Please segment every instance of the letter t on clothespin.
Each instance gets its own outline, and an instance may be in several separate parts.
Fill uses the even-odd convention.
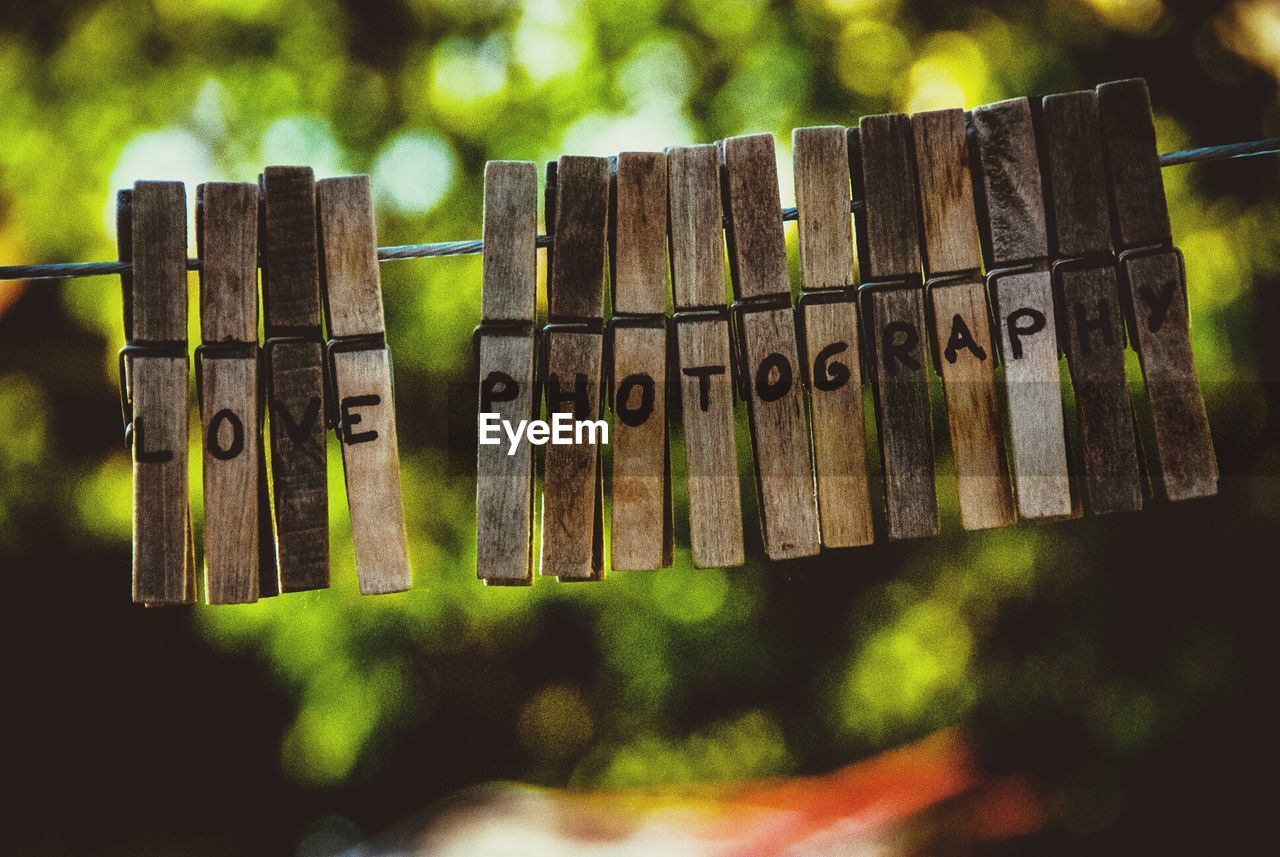
[[[317,206],[325,302],[330,339],[327,345],[337,432],[340,439],[360,591],[367,595],[406,591],[411,585],[395,416],[391,355],[386,342],[373,207],[367,175],[324,179],[317,183]]]

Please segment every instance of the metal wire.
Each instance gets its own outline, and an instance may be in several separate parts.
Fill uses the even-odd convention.
[[[8,281],[54,280],[119,274],[129,271],[131,264],[117,261],[79,263],[53,263],[0,266],[0,282]],[[1280,137],[1261,140],[1189,149],[1159,155],[1160,167],[1280,154]],[[483,242],[479,239],[390,246],[378,248],[379,262],[398,260],[480,254],[483,250]],[[781,221],[794,221],[797,217],[797,209],[790,207],[781,210]],[[187,260],[187,270],[199,270],[202,264],[201,259],[191,258]],[[547,235],[538,235],[537,246],[546,247],[551,242]]]

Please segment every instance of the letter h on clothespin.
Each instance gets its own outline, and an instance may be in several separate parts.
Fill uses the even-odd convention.
[[[386,340],[373,207],[368,175],[324,179],[317,183],[317,204],[324,302],[330,338],[326,346],[335,430],[340,440],[360,591],[367,595],[406,591],[411,584],[396,428],[391,355]]]
[[[814,555],[820,550],[819,521],[795,321],[791,303],[784,235],[781,222],[775,144],[771,134],[731,137],[720,142],[723,192],[731,276],[736,299],[733,308],[737,323],[742,386],[748,405],[764,549],[770,559],[786,559]]]
[[[118,194],[117,237],[120,261],[132,263],[131,271],[122,274],[126,346],[120,351],[121,394],[125,433],[133,464],[133,601],[150,605],[193,603],[197,596],[194,549],[189,507],[187,452],[188,414],[187,309],[186,247],[187,243],[185,191],[182,182],[141,181]]]
[[[1155,133],[1148,88],[1141,78],[1102,84],[1097,89],[1102,130],[1108,163],[1115,242],[1118,251],[1121,277],[1129,312],[1130,337],[1139,355],[1152,417],[1163,488],[1167,497],[1174,501],[1217,494],[1219,473],[1202,394],[1193,363],[1184,265],[1180,251],[1173,245],[1166,201],[1155,142]]]
[[[610,165],[606,158],[562,156],[557,163],[548,165],[546,218],[553,243],[549,255],[549,324],[544,328],[543,359],[547,418],[550,422],[556,413],[569,413],[575,421],[599,420],[601,409],[600,393],[603,374],[604,269],[610,178]],[[603,568],[602,479],[599,443],[552,443],[545,447],[540,572],[564,581],[600,579]]]

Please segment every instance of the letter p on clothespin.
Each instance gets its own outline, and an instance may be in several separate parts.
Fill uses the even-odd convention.
[[[337,431],[340,438],[360,590],[364,595],[406,591],[411,584],[394,408],[391,355],[386,343],[373,208],[367,175],[324,179],[317,183],[317,206],[322,266],[330,340],[327,345]]]

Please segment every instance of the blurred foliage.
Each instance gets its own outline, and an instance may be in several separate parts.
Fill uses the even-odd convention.
[[[1199,75],[1271,95],[1269,113],[1241,119],[1242,134],[1260,135],[1276,116],[1272,75],[1280,66],[1274,6],[1242,0],[1214,13],[1163,0],[1047,0],[1043,3],[922,4],[895,0],[631,0],[379,0],[345,3],[329,0],[115,0],[12,7],[0,38],[0,259],[14,261],[111,259],[114,190],[142,177],[198,181],[252,180],[266,163],[310,163],[320,175],[368,171],[376,196],[382,245],[479,236],[483,162],[501,157],[542,161],[563,153],[610,154],[767,130],[778,136],[784,204],[791,203],[790,129],[804,124],[853,123],[864,113],[960,106],[1094,85],[1098,68],[1148,74],[1139,58],[1125,66],[1107,45],[1189,44]],[[296,782],[322,788],[377,779],[401,740],[464,703],[520,748],[501,775],[545,782],[623,786],[781,774],[838,762],[970,717],[985,696],[1050,697],[1085,710],[1110,746],[1140,749],[1175,716],[1187,693],[1212,693],[1224,652],[1188,642],[1185,683],[1108,678],[1087,634],[1024,661],[1007,657],[997,668],[977,655],[1011,606],[1051,597],[1106,558],[1084,525],[975,534],[825,557],[816,590],[840,577],[867,575],[822,626],[819,644],[797,643],[812,628],[779,626],[777,604],[810,568],[770,566],[754,558],[744,570],[693,571],[686,550],[661,574],[614,574],[605,585],[484,589],[475,580],[469,464],[469,334],[478,316],[480,267],[476,257],[383,265],[389,336],[395,351],[415,591],[373,599],[357,595],[337,449],[331,449],[334,589],[192,613],[207,646],[256,657],[288,692],[295,708],[280,744],[280,766]],[[39,535],[4,525],[16,510],[72,509],[83,541],[120,552],[129,539],[129,473],[124,451],[102,440],[89,457],[58,448],[48,401],[54,392],[112,389],[122,307],[114,282],[94,279],[59,286],[65,322],[92,340],[97,365],[9,361],[0,388],[0,422],[21,427],[0,435],[0,556],[22,557]],[[1246,320],[1255,312],[1253,282],[1280,277],[1279,202],[1271,195],[1209,190],[1204,165],[1164,171],[1176,239],[1186,253],[1197,359],[1214,415],[1229,414],[1234,444],[1258,443],[1269,407]],[[1210,95],[1154,85],[1162,150],[1226,141],[1197,117]],[[958,531],[953,482],[939,487],[949,532]],[[1274,495],[1262,486],[1254,505],[1274,516]],[[128,567],[109,570],[123,600]],[[458,699],[461,686],[484,704]]]

